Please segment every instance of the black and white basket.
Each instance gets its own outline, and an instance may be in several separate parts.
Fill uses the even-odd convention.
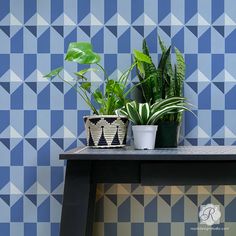
[[[85,116],[84,118],[87,140],[87,146],[95,147],[100,148],[105,148],[122,147],[126,145],[126,142],[127,130],[129,122],[127,118],[128,117],[123,116],[109,115],[95,115],[93,116]]]

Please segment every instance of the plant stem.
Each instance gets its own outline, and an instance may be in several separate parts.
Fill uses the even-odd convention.
[[[74,85],[67,81],[62,78],[60,74],[58,74],[58,77],[63,81],[69,85],[74,89],[76,90],[76,91],[82,98],[86,103],[93,111],[94,113],[98,115],[98,113],[96,109],[94,107],[90,101],[88,97],[87,96],[87,100],[81,93]]]
[[[100,68],[101,68],[101,69],[103,72],[106,79],[107,81],[109,79],[108,75],[103,67],[98,63],[95,64]]]

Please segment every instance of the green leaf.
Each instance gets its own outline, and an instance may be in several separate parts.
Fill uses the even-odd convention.
[[[101,91],[97,90],[93,93],[93,96],[95,100],[98,104],[104,104],[104,98]]]
[[[152,112],[159,109],[163,107],[171,104],[172,106],[173,102],[175,104],[177,102],[181,102],[187,99],[183,97],[171,97],[173,98],[169,98],[158,101],[151,106],[151,110]]]
[[[141,52],[135,49],[134,50],[133,52],[135,57],[137,61],[145,62],[150,64],[151,62],[150,58],[148,56]]]
[[[142,103],[140,104],[139,105],[139,114],[142,121],[142,125],[143,124],[145,125],[147,122],[150,115],[150,107],[148,103]]]
[[[73,42],[69,44],[68,50],[66,55],[65,60],[69,61],[73,61],[78,63],[81,64],[94,64],[99,62],[100,60],[100,56],[94,52],[91,44],[86,42]]]
[[[58,67],[60,68],[57,68],[53,70],[48,74],[43,76],[45,78],[49,78],[57,76],[63,69],[63,67]]]
[[[141,119],[140,118],[140,114],[139,116],[137,104],[134,100],[133,102],[127,103],[125,107],[126,107],[126,110],[129,118],[134,124],[138,125],[142,123]]]
[[[91,86],[91,82],[82,82],[80,86],[85,90],[88,92],[90,91]]]
[[[87,68],[85,69],[78,71],[80,72],[75,72],[75,75],[79,76],[83,76],[84,75],[88,72],[93,71],[97,72],[100,71],[96,68]]]

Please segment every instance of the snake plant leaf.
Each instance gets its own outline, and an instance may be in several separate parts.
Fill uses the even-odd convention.
[[[176,90],[178,96],[182,96],[183,84],[185,77],[185,66],[186,68],[184,58],[180,51],[176,48],[175,47],[176,60],[177,64],[176,73],[176,78],[178,82]]]
[[[58,67],[60,68],[57,68],[53,70],[48,74],[43,76],[45,78],[51,78],[56,76],[60,74],[59,73],[63,70],[63,67]]]
[[[80,86],[85,90],[88,92],[90,91],[91,86],[91,82],[82,82]]]
[[[76,62],[80,64],[94,64],[99,62],[100,60],[100,56],[94,52],[91,44],[86,42],[72,42],[71,44],[70,42],[68,49],[65,59],[67,61],[72,61]]]

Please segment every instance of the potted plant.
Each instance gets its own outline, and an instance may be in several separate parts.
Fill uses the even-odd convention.
[[[79,64],[91,66],[92,65],[97,67],[89,67],[74,73],[76,77],[72,82],[65,79],[61,76],[62,66],[52,71],[43,77],[50,79],[57,77],[75,89],[76,91],[92,111],[93,115],[84,117],[87,140],[87,145],[93,147],[100,147],[104,148],[111,147],[123,147],[126,143],[126,138],[128,123],[127,117],[116,115],[115,111],[123,106],[131,100],[127,97],[134,87],[127,89],[128,79],[131,72],[137,63],[145,62],[150,63],[150,58],[141,52],[134,50],[134,55],[135,59],[132,65],[116,80],[109,78],[104,68],[100,63],[100,56],[94,52],[91,44],[87,42],[71,42],[69,45],[65,59],[66,61],[79,63]],[[91,83],[85,74],[90,71],[103,72],[105,79],[105,87],[104,91],[97,89],[92,92]],[[88,96],[92,95],[99,108],[98,110]]]
[[[176,63],[173,67],[171,61],[170,55],[171,51],[171,45],[168,49],[166,47],[159,37],[159,43],[162,50],[162,54],[157,67],[155,65],[152,61],[147,44],[145,38],[143,41],[143,53],[149,57],[152,63],[139,62],[144,66],[142,71],[138,65],[137,70],[138,77],[140,81],[145,81],[140,85],[142,92],[144,101],[152,104],[160,99],[164,99],[174,97],[183,97],[183,84],[185,76],[185,62],[183,57],[179,50],[175,47]],[[171,112],[167,113],[158,120],[158,127],[156,143],[156,147],[177,147],[179,140],[180,127],[182,122],[183,110],[174,110]],[[147,81],[146,78],[151,78]]]
[[[157,124],[159,119],[169,112],[184,110],[189,110],[187,107],[188,104],[185,102],[185,98],[179,97],[174,97],[160,100],[151,105],[148,103],[138,103],[134,101],[127,103],[124,107],[119,110],[120,113],[128,117],[128,118],[133,124],[132,128],[134,139],[134,145],[135,149],[154,149],[155,146],[156,134],[158,126]]]

